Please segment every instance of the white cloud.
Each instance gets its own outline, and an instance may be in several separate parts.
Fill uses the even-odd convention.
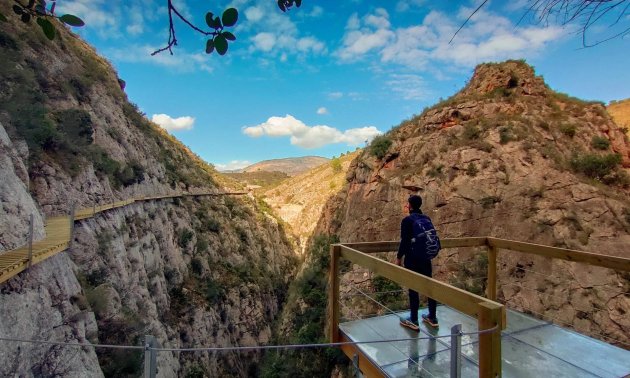
[[[176,118],[172,118],[172,117],[166,114],[154,114],[152,117],[152,121],[168,131],[188,130],[192,129],[195,121],[195,118],[189,116],[185,116]]]
[[[245,10],[245,15],[248,21],[255,22],[259,21],[260,20],[264,17],[264,13],[262,9],[260,7],[252,6],[254,7],[250,7]]]
[[[325,107],[321,107],[317,109],[317,113],[318,115],[322,115],[329,114],[329,112],[327,108]]]
[[[224,164],[216,163],[212,164],[220,171],[226,171],[239,170],[251,165],[252,165],[252,162],[245,160],[233,160],[229,162]]]
[[[247,8],[245,14],[249,23],[240,28],[244,31],[251,31],[254,36],[249,38],[250,44],[249,49],[250,53],[259,52],[263,52],[273,56],[283,57],[285,61],[291,55],[303,56],[311,54],[321,54],[326,53],[327,49],[325,44],[314,36],[306,36],[300,35],[300,30],[291,19],[277,9],[274,1],[269,2],[258,2],[255,6]],[[321,15],[324,9],[316,6],[311,13],[314,17]]]
[[[339,99],[343,97],[343,92],[336,91],[334,92],[329,92],[327,95],[329,99]]]
[[[251,39],[253,43],[255,48],[262,51],[267,52],[272,50],[276,43],[276,38],[275,34],[267,32],[263,32],[257,34]]]
[[[404,100],[424,100],[431,97],[431,92],[427,87],[422,77],[418,75],[408,74],[392,74],[386,83],[390,91],[399,94]]]
[[[324,14],[324,10],[321,6],[315,5],[312,10],[308,15],[311,17],[319,17]]]
[[[410,10],[415,7],[416,8],[418,8],[422,6],[426,3],[426,0],[399,0],[396,5],[396,8],[395,8],[397,12],[405,12]]]
[[[251,137],[256,137],[269,136],[274,137],[289,136],[291,144],[306,148],[318,148],[329,144],[344,143],[350,146],[356,146],[369,140],[382,133],[373,126],[352,129],[341,131],[335,128],[325,125],[308,126],[301,121],[290,115],[284,117],[271,117],[264,123],[258,125],[243,128],[243,133]]]
[[[480,10],[450,44],[449,41],[466,18],[473,12],[473,8],[461,7],[454,16],[435,11],[429,12],[419,24],[397,28],[391,26],[387,12],[379,9],[360,18],[355,14],[348,20],[341,48],[335,52],[343,61],[352,61],[376,55],[383,63],[393,63],[417,70],[424,70],[437,65],[453,65],[461,67],[470,67],[482,62],[512,58],[526,58],[535,54],[546,48],[548,44],[563,37],[567,32],[559,26],[551,25],[524,27],[517,27],[507,18],[489,11]],[[421,2],[413,3],[420,6]]]
[[[66,13],[73,14],[80,17],[89,26],[96,28],[109,27],[117,25],[118,17],[115,17],[110,13],[111,9],[106,7],[107,1],[103,0],[69,0],[60,2],[56,8],[56,14],[62,14]]]
[[[354,13],[349,19],[346,26],[347,30],[342,42],[343,46],[337,51],[337,55],[343,60],[348,61],[356,59],[373,50],[379,49],[387,45],[390,40],[394,38],[395,33],[389,29],[391,25],[389,21],[389,15],[385,9],[377,8],[374,14],[369,14],[360,19]]]
[[[164,67],[177,72],[187,72],[204,71],[209,73],[213,72],[213,68],[209,63],[213,61],[208,55],[201,53],[188,53],[182,50],[178,50],[172,55],[166,52],[151,56],[151,53],[160,47],[147,45],[129,45],[123,48],[107,49],[104,54],[116,62],[143,63],[147,63]]]

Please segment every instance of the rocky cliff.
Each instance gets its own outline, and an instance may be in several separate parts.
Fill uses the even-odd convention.
[[[315,232],[336,235],[343,241],[397,240],[405,201],[410,194],[418,193],[426,200],[423,208],[432,218],[442,237],[491,236],[629,257],[630,233],[630,210],[628,168],[630,164],[630,145],[622,130],[613,122],[601,103],[582,101],[553,91],[522,61],[509,61],[498,64],[484,64],[477,67],[470,81],[461,92],[401,124],[376,141],[352,162],[344,190],[328,202]],[[516,253],[500,253],[499,299],[514,308],[567,325],[608,341],[607,337],[628,342],[630,302],[630,276],[614,271]],[[484,270],[483,261],[473,256],[474,250],[446,250],[437,259],[437,278],[481,293],[485,286],[459,280],[463,268],[470,274],[476,263]]]
[[[352,152],[333,159],[326,163],[285,181],[273,188],[266,191],[264,199],[287,225],[288,229],[296,239],[302,254],[306,250],[308,240],[312,235],[327,200],[338,193],[345,184],[345,177],[350,164],[360,152]]]
[[[611,115],[616,123],[623,129],[625,129],[626,134],[630,135],[630,99],[624,99],[626,100],[613,101],[608,105],[607,110]]]
[[[103,213],[76,224],[71,248],[0,285],[0,336],[14,338],[109,344],[141,345],[145,334],[155,335],[163,347],[219,346],[264,344],[270,340],[274,318],[284,303],[287,287],[297,262],[281,226],[249,197],[217,197],[147,201]],[[89,46],[58,23],[56,40],[48,42],[37,26],[11,20],[0,24],[0,175],[0,250],[7,250],[25,244],[29,214],[34,214],[35,238],[44,238],[44,217],[68,212],[73,205],[79,208],[140,196],[199,190],[221,192],[224,186],[213,170],[172,137],[147,120],[127,98],[112,67]],[[0,341],[0,376],[136,376],[142,369],[142,351],[102,350]],[[160,353],[158,376],[245,376],[257,370],[259,354]],[[10,14],[9,3],[2,3],[2,13]]]

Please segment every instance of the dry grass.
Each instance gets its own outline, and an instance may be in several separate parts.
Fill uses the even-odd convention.
[[[623,128],[630,129],[630,99],[624,100],[612,103],[607,107],[608,112],[609,112],[616,124]],[[626,134],[630,135],[630,131],[626,130]]]

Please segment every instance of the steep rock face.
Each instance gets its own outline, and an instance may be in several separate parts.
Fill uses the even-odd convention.
[[[625,128],[626,134],[630,136],[630,99],[624,99],[626,100],[613,101],[608,105],[607,110],[611,115],[616,123],[623,129]]]
[[[93,310],[99,325],[99,341],[116,344],[138,344],[145,334],[155,335],[164,347],[220,346],[265,344],[269,342],[273,321],[283,302],[282,292],[288,283],[285,272],[291,271],[294,263],[290,247],[273,221],[260,214],[256,216],[254,207],[240,205],[230,197],[214,200],[165,201],[137,204],[85,221],[76,231],[76,241],[70,253],[83,286],[87,304],[86,310]],[[212,358],[183,353],[179,356],[165,352],[159,356],[159,374],[166,377],[180,375],[189,370],[200,370],[212,375],[246,375],[256,357],[246,358],[224,353]],[[119,365],[114,361],[118,354],[101,354],[103,368],[113,369]],[[118,370],[107,370],[109,376]]]
[[[27,189],[28,181],[28,173],[23,161],[0,122],[0,177],[3,177],[0,181],[0,218],[2,222],[0,226],[0,250],[5,250],[15,248],[25,244],[28,240],[29,216],[33,214],[33,240],[40,240],[44,235],[43,220],[35,203],[30,196]]]
[[[288,180],[276,187],[265,192],[265,200],[288,226],[291,232],[297,239],[301,253],[305,252],[308,240],[311,236],[327,200],[338,193],[343,187],[345,183],[345,175],[353,159],[357,156],[359,152],[352,152],[334,159],[329,163],[323,164]]]
[[[47,260],[45,264],[35,265],[28,271],[0,286],[0,331],[3,337],[10,337],[29,340],[46,340],[73,343],[95,341],[98,329],[94,313],[82,310],[73,302],[82,294],[82,289],[74,274],[75,266],[65,252]],[[89,348],[81,349],[74,347],[16,343],[4,341],[0,343],[0,372],[2,376],[20,376],[31,377],[54,376],[103,377],[95,351]]]
[[[297,261],[281,226],[261,209],[251,197],[223,197],[139,202],[77,223],[71,248],[0,285],[1,336],[6,337],[72,342],[141,345],[144,334],[154,334],[162,346],[178,347],[263,344],[269,341],[274,317],[280,309]],[[43,237],[43,217],[67,213],[73,205],[79,208],[141,196],[192,191],[219,192],[224,190],[212,167],[201,161],[178,141],[144,118],[127,100],[109,63],[95,54],[93,49],[57,24],[58,33],[54,42],[47,41],[37,26],[14,22],[0,23],[0,52],[3,60],[0,70],[0,118],[7,132],[0,128],[0,208],[3,213],[0,251],[24,244],[27,216],[35,211],[36,237]],[[0,376],[121,376],[138,374],[142,366],[141,352],[109,350],[0,342]],[[167,377],[204,373],[211,376],[244,376],[257,370],[258,354],[160,353],[158,376]],[[10,14],[10,4],[2,3],[2,14]]]
[[[627,165],[629,145],[621,130],[613,123],[601,104],[583,102],[551,91],[530,67],[521,62],[480,65],[466,88],[456,95],[388,133],[392,143],[382,160],[370,155],[371,147],[355,160],[347,176],[348,184],[340,194],[328,203],[315,233],[338,234],[342,241],[398,240],[404,203],[411,193],[420,193],[425,201],[423,208],[431,217],[443,237],[492,236],[628,257],[630,218],[627,172],[620,164]],[[499,255],[499,298],[512,307],[574,326],[579,330],[603,338],[608,337],[628,342],[630,301],[627,294],[630,284],[628,274],[505,251]],[[462,262],[470,268],[473,250],[444,251],[436,261],[438,278],[453,283]],[[607,167],[600,171],[590,165],[593,160],[598,167]]]

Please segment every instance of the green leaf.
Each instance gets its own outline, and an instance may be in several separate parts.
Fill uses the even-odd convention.
[[[222,25],[221,20],[218,16],[214,18],[212,27],[216,29],[222,28]]]
[[[44,33],[49,40],[53,40],[55,36],[55,29],[53,25],[48,19],[40,17],[38,17],[36,22],[41,28]]]
[[[43,15],[47,14],[46,13],[46,11],[45,6],[42,6],[41,4],[39,4],[35,6],[35,10],[38,14]]]
[[[21,6],[17,5],[13,5],[12,10],[13,8],[14,13],[16,13],[18,15],[22,15],[23,11],[23,8]]]
[[[224,11],[224,12],[222,16],[223,25],[229,27],[235,25],[238,19],[238,13],[237,9],[233,8],[229,8]]]
[[[80,27],[85,25],[84,21],[78,17],[70,14],[66,14],[59,17],[60,21],[66,24],[71,26]]]
[[[215,37],[214,42],[215,47],[217,52],[219,55],[223,55],[227,52],[228,48],[228,43],[224,36],[220,34]]]
[[[237,39],[236,38],[233,33],[226,31],[221,33],[225,39],[229,41],[233,41]]]
[[[207,54],[211,54],[214,51],[215,47],[214,41],[211,39],[209,39],[206,44],[206,52]]]
[[[206,23],[209,27],[213,28],[214,22],[214,16],[212,12],[208,12],[205,17]]]
[[[0,21],[5,22],[7,22],[8,21],[6,17],[1,13],[0,14]]]

